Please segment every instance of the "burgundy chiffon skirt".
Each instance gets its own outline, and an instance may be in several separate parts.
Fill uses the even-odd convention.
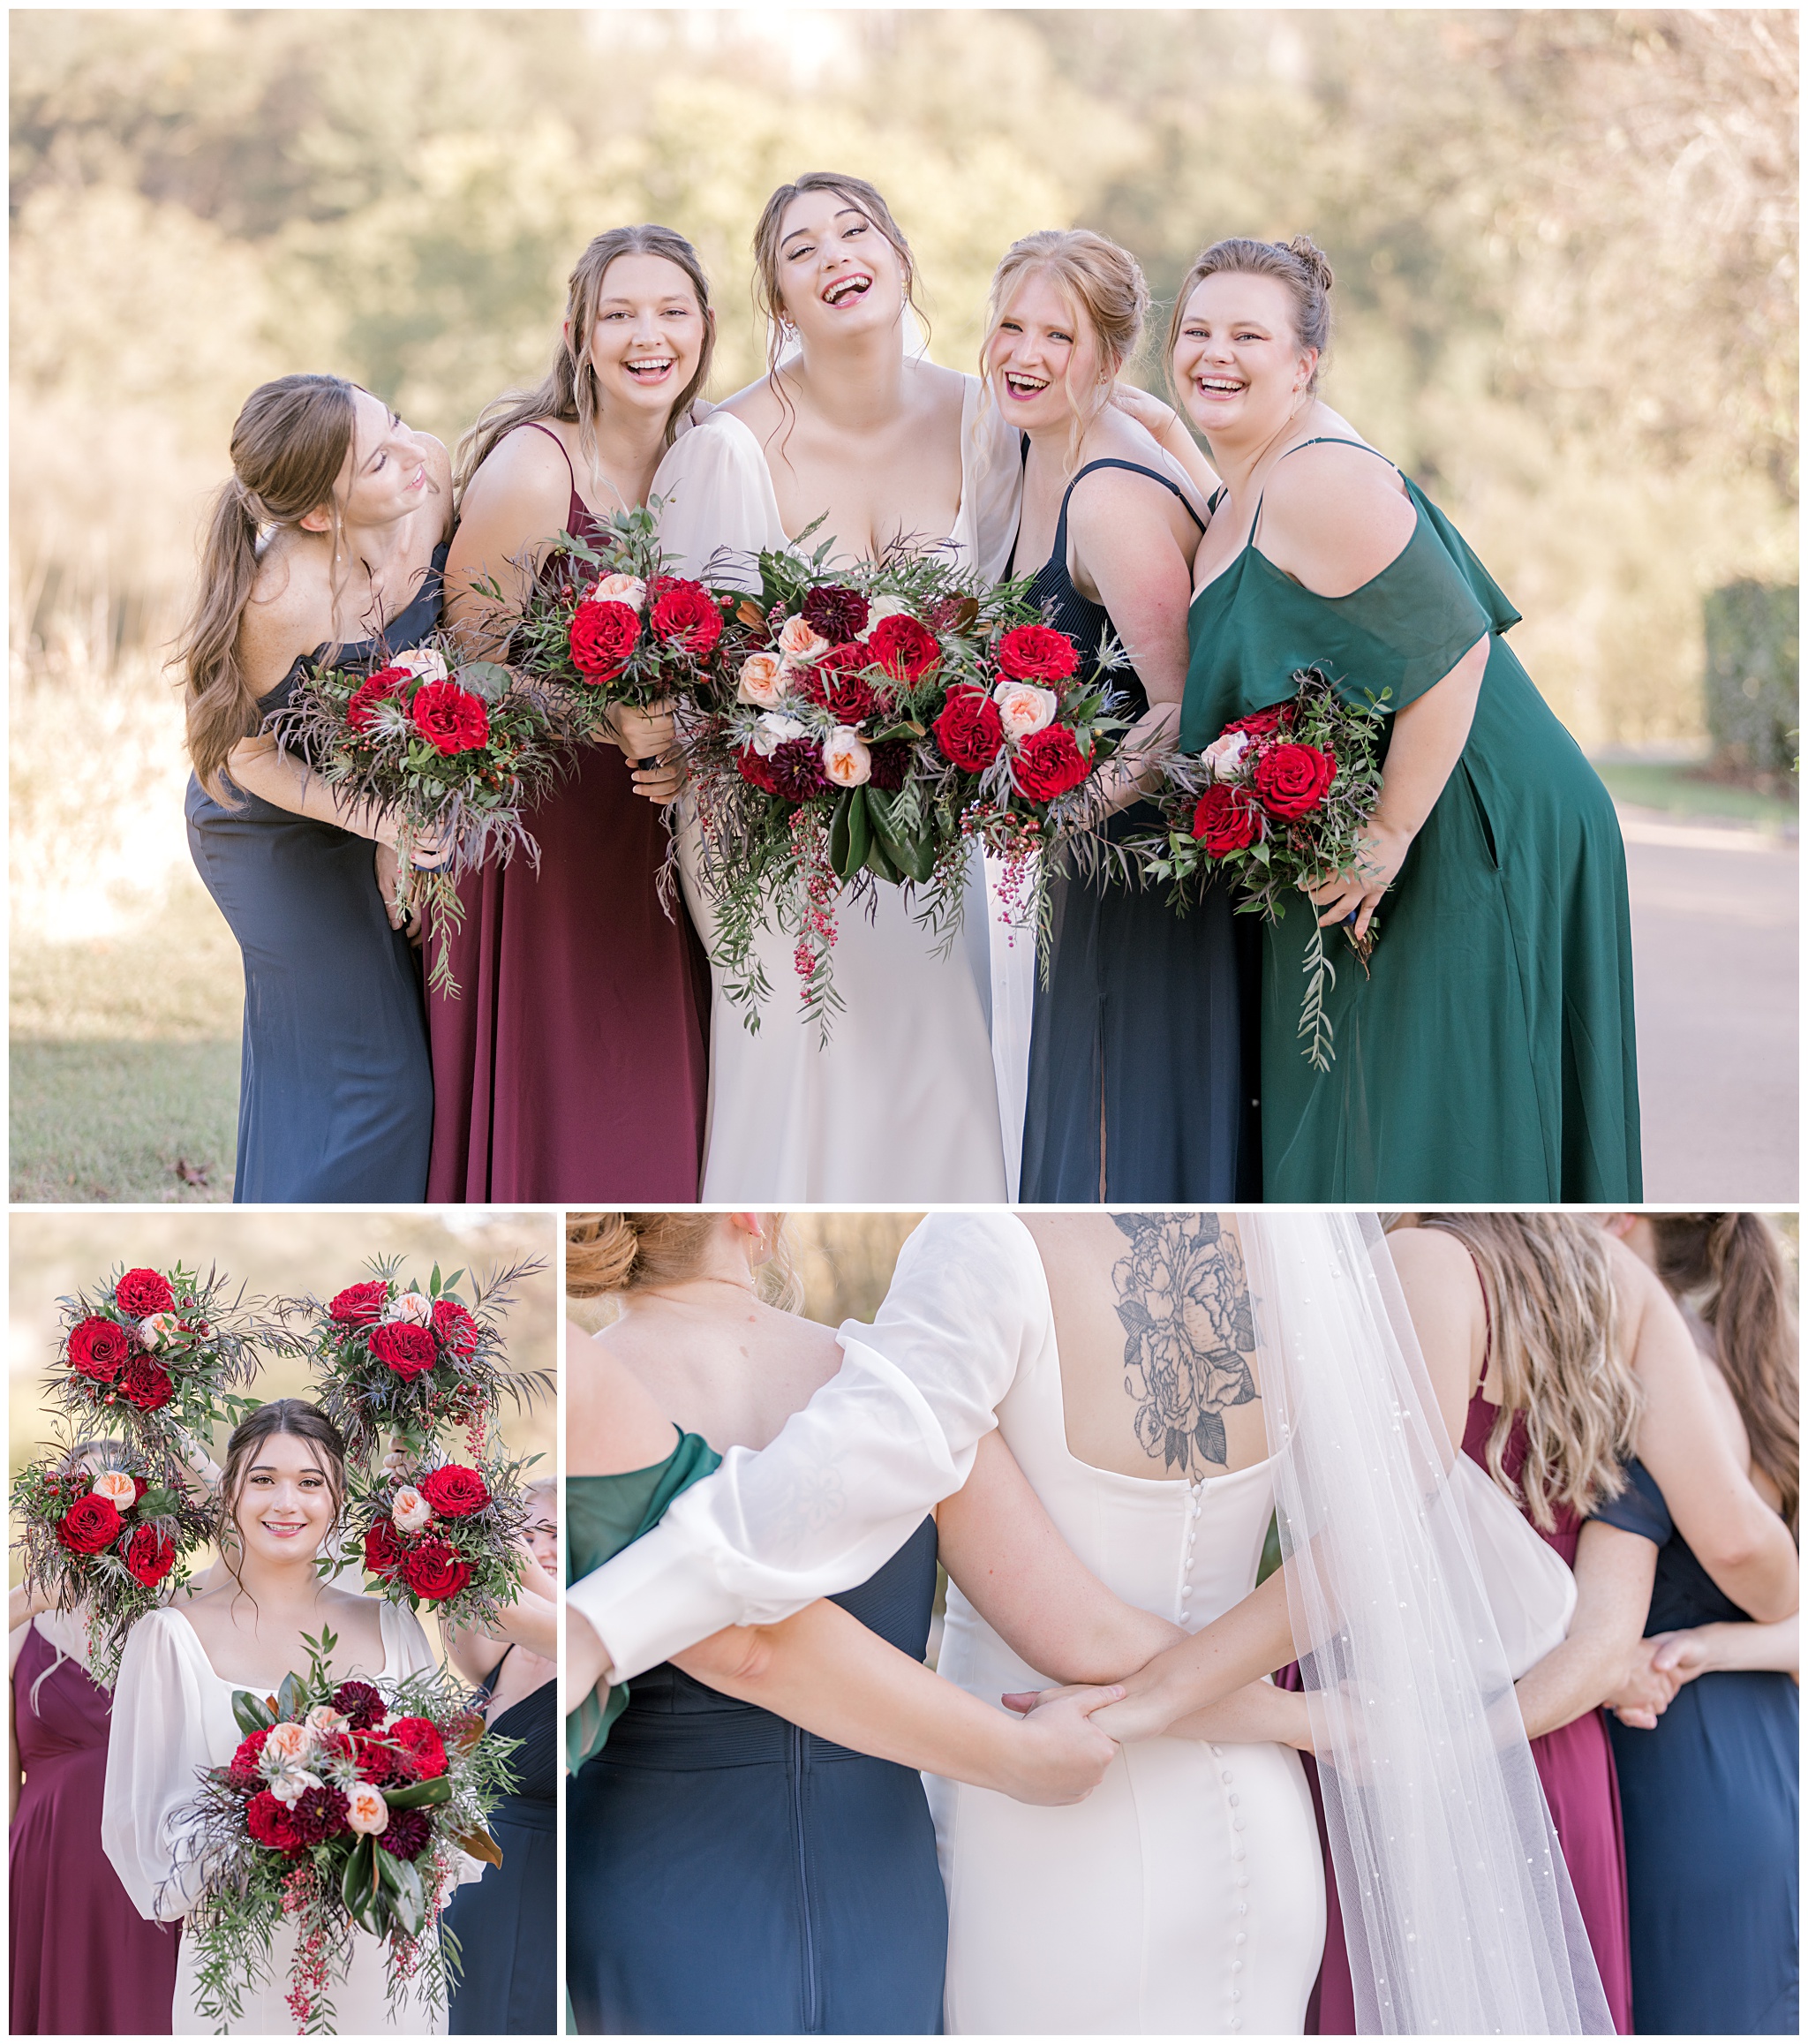
[[[438,1203],[688,1203],[697,1198],[707,1102],[708,965],[681,901],[672,919],[659,903],[656,879],[668,844],[661,811],[634,794],[624,756],[606,745],[582,749],[577,770],[535,812],[531,825],[542,853],[538,875],[525,859],[471,875],[460,886],[466,919],[448,947],[460,997],[429,996],[435,1122],[426,1197]]]
[[[178,1949],[178,1926],[150,1923],[139,1915],[101,1847],[101,1823],[111,1698],[76,1662],[65,1660],[37,1686],[39,1678],[56,1662],[56,1651],[33,1625],[21,1648],[13,1678],[18,1746],[25,1778],[10,1836],[11,2035],[170,2034]]]

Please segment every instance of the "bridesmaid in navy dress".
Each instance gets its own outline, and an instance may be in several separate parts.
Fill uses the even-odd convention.
[[[1628,1489],[1595,1514],[1657,1546],[1655,1582],[1646,1631],[1653,1670],[1683,1682],[1651,1731],[1609,1718],[1624,1814],[1634,2013],[1640,2033],[1797,2034],[1799,2030],[1799,1834],[1797,1620],[1758,1624],[1714,1582],[1676,1524],[1655,1478],[1635,1460]],[[1726,1428],[1761,1495],[1794,1528],[1798,1498],[1797,1367],[1783,1267],[1766,1222],[1754,1214],[1628,1217],[1624,1233],[1676,1292],[1702,1301],[1700,1315],[1687,1315],[1704,1350]]]
[[[1196,481],[1202,502],[1215,481],[1186,441],[1181,467],[1111,400],[1118,374],[1140,342],[1149,291],[1134,259],[1103,237],[1080,230],[1033,233],[1008,250],[995,277],[986,362],[991,396],[1024,436],[1022,512],[1009,576],[1035,569],[1030,594],[1081,650],[1083,674],[1097,674],[1106,645],[1121,645],[1131,662],[1108,669],[1141,734],[1171,733],[1185,684],[1191,561],[1205,521],[1181,483]],[[1241,1041],[1245,1023],[1237,942],[1228,895],[1215,888],[1187,917],[1176,917],[1161,894],[1074,873],[1054,881],[1050,953],[1035,994],[1020,1190],[1026,1202],[1215,1202],[1254,1195]],[[1106,826],[1113,841],[1156,821],[1125,776],[1122,809]]]
[[[407,934],[391,924],[396,819],[346,802],[260,732],[265,716],[288,701],[309,661],[327,658],[371,669],[417,644],[437,625],[451,500],[447,452],[357,386],[334,376],[285,376],[252,392],[233,428],[233,477],[218,496],[207,532],[200,593],[183,642],[189,747],[194,768],[185,802],[191,855],[243,950],[245,987],[235,1200],[260,1202],[417,1202],[425,1195],[433,1105],[419,972]]]
[[[436,1110],[428,1196],[454,1201],[691,1201],[697,1198],[706,1112],[708,963],[682,905],[668,916],[658,884],[669,844],[662,811],[682,785],[674,769],[632,766],[672,747],[671,720],[618,712],[614,743],[582,747],[574,773],[531,816],[541,862],[485,869],[460,884],[466,919],[449,947],[461,998],[429,997]],[[512,626],[478,585],[495,583],[509,602],[527,589],[526,557],[561,531],[594,541],[601,516],[645,501],[657,467],[707,381],[714,330],[705,279],[694,249],[669,229],[643,226],[612,230],[590,244],[569,278],[567,318],[552,372],[541,387],[491,405],[461,446],[459,523],[448,568],[448,615],[473,639],[499,651]]]

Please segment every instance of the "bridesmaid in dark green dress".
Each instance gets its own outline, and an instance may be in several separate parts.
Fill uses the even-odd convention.
[[[1358,704],[1385,691],[1390,720],[1385,778],[1360,873],[1339,876],[1313,895],[1322,924],[1380,922],[1367,976],[1345,945],[1327,946],[1338,974],[1326,1001],[1336,1058],[1328,1073],[1309,1065],[1295,1036],[1312,909],[1305,899],[1264,931],[1261,1078],[1264,1196],[1270,1201],[1638,1201],[1641,1188],[1629,912],[1623,845],[1610,797],[1501,637],[1518,615],[1443,514],[1312,393],[1329,327],[1330,268],[1310,243],[1219,242],[1195,262],[1177,300],[1170,355],[1177,388],[1226,481],[1197,557],[1181,746],[1196,752],[1232,720],[1290,698],[1295,670],[1318,665]]]

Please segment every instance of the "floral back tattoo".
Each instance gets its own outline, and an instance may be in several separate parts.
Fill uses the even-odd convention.
[[[1135,1403],[1135,1436],[1147,1455],[1190,1477],[1224,1472],[1229,1459],[1224,1412],[1260,1397],[1252,1371],[1255,1342],[1249,1293],[1239,1243],[1211,1212],[1113,1215],[1112,1219],[1132,1247],[1112,1271],[1118,1316],[1126,1331],[1124,1388]]]

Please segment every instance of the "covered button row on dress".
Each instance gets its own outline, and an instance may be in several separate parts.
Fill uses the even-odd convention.
[[[1234,1913],[1237,1925],[1233,1938],[1230,1965],[1229,1999],[1233,2007],[1228,2026],[1232,2032],[1241,2030],[1239,2006],[1242,1999],[1242,1979],[1247,1939],[1246,1922],[1248,1914],[1247,1849],[1242,1835],[1245,1826],[1233,1772],[1220,1745],[1213,1744],[1209,1750],[1218,1765],[1220,1781],[1231,1814],[1232,1853],[1233,1870]]]

